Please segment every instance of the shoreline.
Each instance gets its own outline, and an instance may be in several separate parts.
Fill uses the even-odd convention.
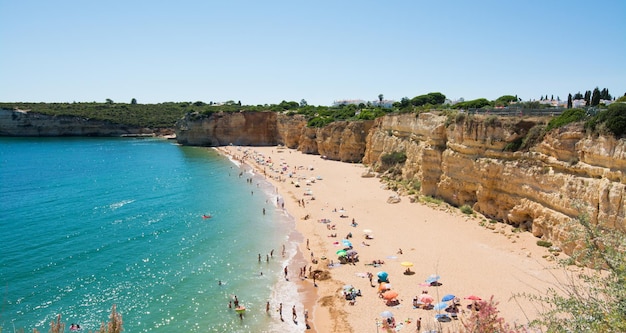
[[[303,248],[302,247],[304,236],[298,231],[296,225],[288,239],[298,238],[302,240],[297,243],[295,256],[294,254],[288,267],[289,273],[289,281],[294,281],[296,289],[301,296],[303,311],[298,313],[298,321],[302,321],[306,326],[305,332],[317,333],[314,320],[315,316],[315,305],[318,299],[317,290],[309,279],[299,277],[294,279],[294,269],[304,266],[309,267],[311,262],[305,259]],[[284,189],[280,185],[280,181],[266,175],[262,166],[238,154],[243,152],[238,150],[238,148],[245,150],[252,147],[233,146],[234,150],[223,147],[212,147],[218,152],[223,155],[228,157],[239,164],[239,169],[249,167],[255,175],[275,188],[275,194],[282,199],[283,209],[296,223],[297,218],[290,214],[288,199],[285,195]],[[283,310],[284,316],[288,318],[289,313],[288,308]],[[305,310],[308,314],[308,320],[305,320]],[[282,208],[277,204],[277,209]]]
[[[321,159],[320,156],[304,154],[296,150],[279,147],[248,147],[228,146],[216,148],[220,153],[235,158],[251,167],[275,187],[284,200],[284,209],[294,218],[296,230],[302,238],[294,261],[306,263],[330,278],[317,281],[317,287],[313,287],[312,279],[298,279],[298,290],[303,292],[304,308],[309,310],[309,332],[355,332],[379,329],[382,311],[391,310],[399,323],[398,327],[409,326],[413,332],[416,318],[421,318],[422,329],[435,328],[438,324],[445,329],[459,328],[460,320],[442,324],[435,322],[433,318],[437,311],[416,309],[411,306],[411,300],[421,292],[428,292],[436,299],[451,292],[462,300],[463,307],[468,304],[464,297],[474,293],[487,300],[493,295],[501,314],[509,323],[526,324],[537,316],[537,308],[527,300],[511,299],[511,296],[525,292],[540,293],[566,279],[564,275],[546,267],[555,265],[543,258],[548,250],[536,245],[536,238],[529,233],[513,233],[510,226],[501,223],[493,225],[481,225],[481,218],[465,215],[447,205],[430,206],[418,203],[410,203],[407,197],[401,197],[399,203],[391,204],[386,200],[395,193],[385,188],[378,178],[364,178],[360,175],[368,170],[365,166]],[[393,289],[398,292],[399,305],[391,307],[385,305],[376,292],[376,273],[381,270],[388,272]],[[337,262],[337,245],[348,233],[352,234],[353,249],[359,252],[360,261],[353,264],[328,267],[330,262]],[[362,297],[356,297],[354,303],[344,300],[341,294],[343,286],[349,284],[361,291]],[[442,286],[433,288],[423,282],[431,274],[441,275]],[[406,268],[399,263],[411,262],[411,275],[402,274]],[[366,228],[372,230],[373,238],[366,241],[363,232]],[[380,268],[371,265],[372,259],[386,262]],[[374,274],[373,284],[369,283],[366,273]],[[252,154],[239,160],[244,151]],[[312,265],[309,255],[318,262]],[[350,226],[353,218],[357,226]],[[328,219],[331,223],[319,223]],[[261,155],[264,161],[256,160]]]

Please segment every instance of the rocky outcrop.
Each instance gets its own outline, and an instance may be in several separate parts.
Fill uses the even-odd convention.
[[[322,155],[329,159],[347,162],[360,162],[365,152],[366,146],[366,137],[374,121],[334,122],[323,128],[306,127],[306,119],[300,115],[289,115],[272,112],[247,112],[225,113],[221,112],[208,115],[189,114],[178,122],[176,134],[178,142],[185,145],[216,146],[233,144],[253,146],[282,145],[299,150],[308,154]]]
[[[278,134],[277,113],[271,112],[235,112],[229,113],[220,112],[207,115],[195,113],[188,114],[182,119],[177,122],[176,136],[178,142],[185,145],[208,146],[220,146],[232,144],[237,145],[262,146],[278,145]]]
[[[173,130],[161,129],[139,128],[130,126],[72,116],[53,116],[20,110],[16,110],[0,109],[0,136],[44,137],[73,136],[146,136],[159,135],[161,136],[173,134]]]
[[[568,241],[573,225],[571,221],[582,213],[588,214],[591,222],[603,224],[613,229],[626,230],[626,195],[626,141],[613,138],[587,136],[581,127],[571,126],[550,132],[538,143],[526,151],[510,152],[504,148],[527,135],[532,127],[542,123],[545,119],[527,120],[511,118],[483,118],[469,117],[455,124],[443,115],[427,114],[386,116],[377,120],[368,137],[367,148],[363,162],[375,166],[380,165],[380,155],[396,151],[406,152],[407,159],[400,169],[398,180],[421,182],[421,194],[441,198],[455,206],[468,205],[488,217],[531,231],[534,235],[559,244],[568,253],[576,245]]]

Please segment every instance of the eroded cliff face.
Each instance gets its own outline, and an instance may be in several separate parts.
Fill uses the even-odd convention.
[[[361,162],[366,148],[366,137],[374,121],[340,122],[335,122],[323,128],[312,128],[306,127],[306,119],[300,115],[288,115],[272,112],[239,112],[237,113],[215,113],[207,116],[196,114],[189,114],[177,124],[177,139],[179,143],[188,145],[211,146],[230,145],[228,144],[253,146],[266,145],[284,145],[290,148],[294,148],[306,153],[326,156],[326,158],[345,162]]]
[[[447,117],[433,114],[387,116],[377,120],[370,133],[363,162],[377,166],[382,154],[398,151],[406,152],[407,160],[401,168],[401,179],[421,182],[421,194],[441,198],[454,205],[469,205],[475,210],[487,216],[531,231],[534,235],[557,243],[568,253],[577,245],[567,241],[573,225],[570,221],[583,213],[588,214],[592,223],[599,223],[622,230],[626,229],[625,197],[626,177],[626,140],[603,137],[589,137],[580,127],[570,126],[547,134],[541,142],[524,152],[511,152],[504,150],[508,145],[524,137],[539,120],[471,118],[446,126]]]
[[[278,145],[277,128],[277,114],[272,112],[240,112],[226,113],[221,112],[208,115],[201,115],[197,113],[187,114],[184,118],[177,122],[176,133],[177,141],[182,144],[186,145],[207,146],[220,146],[232,144],[237,145],[263,146],[274,145]]]
[[[140,128],[72,116],[53,116],[25,111],[15,110],[0,109],[0,136],[43,137],[74,136],[140,136],[163,135],[171,135],[173,131],[165,129],[159,129],[155,130],[148,128]]]

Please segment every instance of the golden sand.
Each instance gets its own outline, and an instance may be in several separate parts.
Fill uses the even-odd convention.
[[[555,265],[544,258],[549,251],[536,245],[537,239],[529,233],[513,233],[511,227],[503,224],[493,224],[481,216],[469,216],[446,204],[430,205],[410,202],[408,197],[400,197],[400,203],[388,203],[388,199],[396,194],[377,179],[361,177],[368,169],[363,165],[326,160],[317,155],[307,155],[292,149],[273,147],[229,147],[218,148],[221,152],[240,159],[245,153],[251,157],[243,161],[266,175],[285,199],[285,208],[295,218],[296,228],[303,236],[304,241],[300,248],[302,257],[309,260],[312,252],[317,262],[313,268],[329,274],[330,279],[316,281],[318,286],[313,288],[311,279],[305,280],[299,288],[310,296],[303,306],[310,309],[311,332],[370,332],[383,331],[380,325],[382,311],[392,311],[397,324],[396,331],[415,331],[415,320],[420,317],[422,330],[433,329],[439,325],[445,331],[457,331],[471,301],[464,298],[472,294],[486,300],[493,296],[503,317],[510,323],[524,324],[537,316],[537,310],[527,299],[511,297],[526,292],[541,294],[557,282],[565,279],[561,271],[547,268]],[[460,298],[463,311],[459,315],[460,319],[445,323],[435,322],[435,314],[446,312],[413,308],[412,299],[425,291],[434,297],[437,304],[445,294],[452,294]],[[397,292],[399,305],[387,306],[378,293],[377,272],[387,271],[392,290]],[[359,257],[359,262],[328,268],[329,263],[338,263],[337,251],[343,248],[342,239],[352,232],[350,240]],[[362,292],[353,304],[341,297],[344,285],[351,285]],[[439,275],[440,286],[429,286],[425,279],[434,274]],[[286,173],[266,163],[257,163],[252,156],[286,167]],[[404,274],[407,268],[402,262],[412,263],[411,274]],[[368,271],[374,275],[372,287],[367,276]],[[376,259],[385,263],[377,267],[371,264]],[[364,239],[367,230],[373,239]],[[331,221],[323,224],[324,218]],[[357,226],[351,225],[353,218]]]

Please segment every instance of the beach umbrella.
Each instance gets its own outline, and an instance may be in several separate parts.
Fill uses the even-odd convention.
[[[440,276],[435,274],[431,274],[431,275],[427,277],[426,282],[429,283],[437,282],[440,278]]]
[[[377,277],[381,280],[383,281],[387,281],[388,273],[383,271],[381,271],[377,273]]]
[[[347,255],[352,256],[356,255],[359,253],[355,250],[351,249],[347,251],[346,250]]]
[[[448,294],[446,295],[442,298],[443,303],[444,302],[445,302],[453,300],[455,297],[456,296],[452,294]]]
[[[470,296],[465,297],[465,299],[476,301],[478,301],[483,300],[478,296],[474,295],[470,295]]]
[[[413,265],[413,263],[412,262],[404,261],[405,262],[401,262],[401,265],[405,267],[412,267]]]
[[[446,302],[442,302],[435,304],[433,308],[436,310],[440,310],[444,309],[448,306]]]
[[[393,290],[389,290],[385,292],[382,295],[385,300],[391,300],[397,298],[398,294],[399,296],[398,292],[397,292]]]
[[[343,290],[345,291],[349,291],[355,288],[351,285],[344,285]]]
[[[351,246],[351,242],[347,239],[342,239],[341,243],[342,241],[342,245],[343,244],[346,246]]]
[[[340,257],[346,256],[347,255],[347,251],[346,251],[342,249],[343,250],[340,250],[336,251],[336,254]]]
[[[378,292],[383,292],[383,291],[391,289],[392,287],[390,283],[382,283],[379,285]]]
[[[371,229],[364,229],[363,232],[365,234],[369,234],[373,232]]]
[[[392,318],[393,316],[392,312],[388,311],[382,311],[384,312],[380,313],[380,316],[384,318]]]
[[[434,298],[431,295],[427,294],[421,294],[418,296],[418,300],[423,303],[430,304],[434,302]]]

